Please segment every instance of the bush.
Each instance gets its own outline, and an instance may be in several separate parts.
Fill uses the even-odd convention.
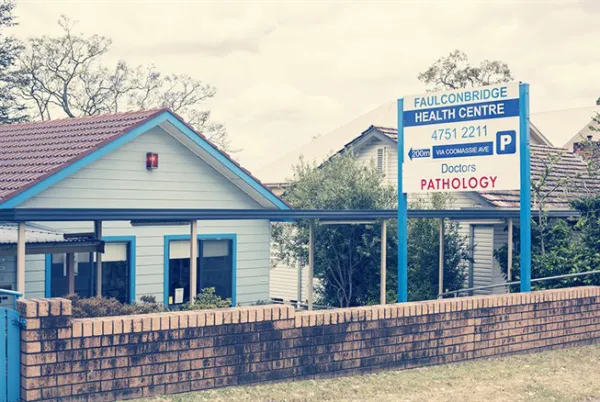
[[[570,204],[582,214],[579,218],[571,219],[560,219],[548,220],[541,231],[538,220],[532,220],[531,258],[532,278],[539,278],[592,271],[597,269],[600,265],[600,195],[577,199]],[[600,285],[600,274],[550,280],[532,284],[532,290],[538,290],[589,285]],[[513,261],[512,278],[517,282],[520,278],[520,231],[515,229],[513,237]],[[502,269],[503,273],[507,274],[507,245],[495,250],[494,254]],[[519,285],[513,285],[510,291],[518,291]],[[544,241],[544,248],[542,244],[542,236]]]
[[[156,302],[156,299],[152,296],[143,296],[140,303],[124,304],[113,298],[96,297],[88,298],[82,298],[76,294],[72,294],[65,297],[72,301],[72,318],[79,318],[105,317],[114,316],[152,313],[165,311],[164,306]]]
[[[105,317],[126,315],[155,313],[169,311],[163,304],[157,302],[155,296],[142,296],[139,303],[135,302],[131,304],[124,304],[113,298],[96,297],[88,298],[82,298],[76,294],[72,294],[64,297],[72,301],[72,318],[82,318]],[[193,302],[183,305],[180,310],[194,310],[224,308],[231,307],[232,304],[231,299],[224,299],[215,294],[215,288],[204,288],[196,297]]]
[[[232,306],[232,302],[230,298],[224,299],[219,296],[215,294],[215,287],[209,287],[201,290],[199,294],[197,294],[193,302],[189,303],[183,307],[187,310],[198,310],[207,309],[226,308]]]

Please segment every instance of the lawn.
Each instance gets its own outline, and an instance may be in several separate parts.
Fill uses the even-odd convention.
[[[193,401],[228,402],[256,402],[260,401],[279,402],[362,401],[393,402],[400,401],[545,401],[600,401],[600,345],[590,346],[519,356],[476,361],[466,363],[401,371],[391,371],[370,375],[349,377],[326,380],[291,382],[269,385],[246,387],[238,387],[145,399],[144,402],[189,402]]]

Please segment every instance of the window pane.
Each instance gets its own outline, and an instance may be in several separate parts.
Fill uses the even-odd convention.
[[[82,297],[92,297],[96,294],[93,288],[93,276],[95,271],[94,269],[93,258],[91,258],[91,253],[77,253],[75,256],[76,265],[75,270],[75,292]]]
[[[183,298],[182,303],[188,302],[190,289],[189,285],[190,269],[190,262],[189,257],[185,258],[170,258],[169,263],[169,304],[176,304],[176,293],[176,289],[183,289]]]
[[[200,254],[198,267],[199,271],[198,280],[198,290],[205,288],[214,287],[217,295],[223,298],[232,298],[232,271],[233,267],[232,244],[232,240],[202,240],[200,243]]]
[[[129,303],[129,272],[128,243],[107,243],[105,251],[102,260],[102,296],[110,298],[114,298],[123,303]]]
[[[179,304],[188,302],[190,294],[189,278],[190,274],[190,242],[186,240],[179,240],[177,241],[170,241],[169,246],[169,304]],[[183,289],[183,297],[180,301],[176,296],[181,293],[177,293],[176,289]]]
[[[66,258],[65,254],[52,254],[51,271],[51,297],[61,297],[67,295],[68,291],[68,280],[66,268]]]
[[[189,260],[190,254],[190,242],[186,240],[181,241],[170,241],[169,248],[169,257],[172,259],[177,259],[188,258]]]

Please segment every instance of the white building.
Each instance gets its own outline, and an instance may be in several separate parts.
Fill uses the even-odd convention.
[[[290,209],[287,205],[273,194],[254,177],[169,110],[156,110],[0,126],[0,211],[38,210],[51,211],[57,207],[109,213],[111,209],[128,209],[141,211],[198,209],[231,210]],[[128,303],[147,294],[170,306],[189,299],[191,259],[190,221],[153,223],[129,220],[105,221],[99,236],[92,222],[44,222],[61,233],[78,233],[81,238],[95,240],[87,249],[65,250],[64,238],[38,226],[23,228],[27,242],[24,274],[18,275],[14,246],[15,228],[5,224],[0,244],[8,255],[0,256],[0,287],[24,292],[26,297],[54,297],[76,292],[83,296],[96,295],[100,285],[101,293]],[[234,304],[246,304],[269,299],[270,220],[266,219],[244,220],[197,220],[197,288],[214,287],[220,296],[232,299]],[[101,262],[100,284],[97,278],[97,260]],[[105,249],[103,255],[97,247],[99,241]]]

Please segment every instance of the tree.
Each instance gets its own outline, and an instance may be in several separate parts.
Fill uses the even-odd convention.
[[[315,256],[315,276],[319,278],[323,287],[319,302],[344,307],[365,304],[378,292],[380,224],[365,224],[318,225],[316,229]],[[297,208],[308,209],[380,209],[393,208],[396,202],[395,189],[382,185],[382,177],[373,166],[365,166],[349,155],[337,155],[320,167],[301,162],[294,169],[294,177],[284,195],[285,199]],[[279,257],[287,262],[298,260],[305,266],[308,261],[308,221],[301,221],[293,225],[278,225],[274,231],[273,237],[278,246]],[[388,238],[390,249],[395,250],[394,230],[390,228]]]
[[[25,112],[25,107],[18,102],[11,90],[13,84],[16,80],[12,68],[21,49],[21,45],[14,37],[6,35],[5,29],[15,25],[13,14],[14,5],[13,1],[4,0],[0,2],[0,124],[7,124],[21,122],[27,120]]]
[[[315,275],[323,286],[319,291],[319,303],[344,307],[379,303],[379,275],[381,222],[369,224],[353,224],[317,225],[315,232]],[[383,177],[373,165],[364,165],[349,153],[335,156],[319,167],[302,162],[294,168],[294,177],[283,197],[295,207],[305,209],[382,209],[395,208],[397,204],[396,189],[383,183]],[[427,220],[411,220],[409,224],[409,295],[411,300],[431,299],[437,297],[439,235],[437,221]],[[300,221],[294,224],[280,224],[275,226],[273,233],[277,256],[286,262],[297,261],[306,266],[308,260],[308,221]],[[465,250],[453,225],[448,225],[446,240],[446,272],[445,280],[448,286],[453,288],[462,284],[463,278],[461,268],[463,253],[458,250]],[[391,219],[387,224],[387,267],[397,266],[397,222]],[[393,302],[397,299],[397,269],[388,269],[386,301]]]
[[[409,219],[408,224],[408,292],[409,300],[428,300],[438,297],[439,271],[439,219]],[[452,222],[444,222],[444,290],[455,290],[463,288],[466,279],[465,264],[471,258],[467,250],[465,239],[458,234],[459,224]],[[432,193],[428,199],[417,201],[411,205],[411,209],[446,209],[452,201],[452,196],[448,193]]]
[[[221,148],[228,149],[230,145],[225,128],[221,124],[210,122],[210,112],[200,109],[201,105],[216,94],[215,88],[184,74],[161,74],[152,66],[130,66],[126,61],[120,61],[113,67],[104,66],[102,59],[110,48],[111,40],[101,35],[86,36],[74,32],[75,24],[64,15],[57,21],[63,32],[62,36],[52,37],[46,35],[29,39],[17,62],[17,80],[13,86],[13,94],[29,105],[39,119],[48,120],[55,114],[63,114],[68,118],[151,108],[166,107],[179,114],[197,130]]]
[[[479,66],[472,66],[469,62],[467,55],[460,50],[456,50],[445,57],[440,58],[426,70],[418,74],[418,79],[430,87],[431,91],[449,90],[498,84],[512,81],[513,77],[507,64],[499,61],[493,61],[485,60],[481,62]]]

